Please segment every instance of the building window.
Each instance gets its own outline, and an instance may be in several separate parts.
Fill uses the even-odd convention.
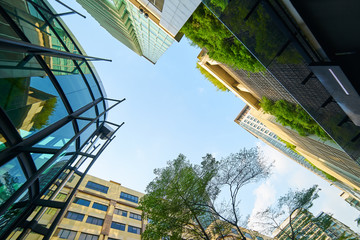
[[[232,227],[231,232],[234,234],[238,234],[237,230],[233,228]]]
[[[133,213],[130,213],[129,217],[134,219],[142,221],[141,220],[141,215]]]
[[[253,239],[251,235],[249,233],[245,232],[245,234],[244,234],[247,239]]]
[[[149,0],[149,2],[153,4],[158,10],[162,12],[163,7],[164,3],[164,0]]]
[[[86,223],[88,223],[101,226],[103,225],[103,219],[98,218],[90,216],[89,215],[86,221]]]
[[[126,217],[127,217],[127,211],[126,211],[119,209],[115,209],[114,212],[114,214],[120,215]]]
[[[85,233],[81,233],[80,238],[79,236],[79,240],[98,240],[98,236],[96,235],[89,234]]]
[[[263,240],[263,238],[258,236],[255,238],[258,240]]]
[[[64,229],[60,229],[59,234],[58,232],[57,236],[62,239],[74,240],[77,232],[75,231],[68,230]]]
[[[125,224],[114,222],[113,223],[112,221],[111,228],[123,231],[125,231]]]
[[[83,199],[79,198],[75,198],[74,203],[81,205],[86,206],[88,207],[90,203],[90,201]]]
[[[90,181],[88,181],[86,185],[86,189],[87,188],[94,190],[99,191],[103,193],[107,193],[108,191],[108,187],[104,186],[100,184],[95,183]]]
[[[97,210],[107,211],[108,207],[108,206],[94,202],[92,206],[92,208],[99,209]]]
[[[82,221],[84,217],[84,214],[77,213],[75,212],[69,212],[71,211],[67,212],[66,216],[65,217],[70,219],[78,221]]]
[[[128,228],[128,232],[138,234],[140,234],[140,228],[132,226],[129,225]]]
[[[138,197],[122,192],[121,191],[120,198],[123,199],[136,203],[138,203]]]

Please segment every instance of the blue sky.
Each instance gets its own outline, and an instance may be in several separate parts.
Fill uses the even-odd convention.
[[[285,193],[289,187],[303,188],[318,184],[322,190],[319,197],[312,210],[316,214],[322,210],[333,214],[338,219],[359,232],[353,220],[360,214],[356,209],[352,208],[340,197],[341,191],[277,152],[261,143],[233,121],[245,104],[231,92],[225,93],[217,91],[196,69],[197,55],[201,50],[190,45],[187,39],[183,38],[180,43],[174,43],[159,60],[156,65],[137,55],[112,37],[83,9],[74,1],[63,1],[86,16],[86,20],[76,15],[66,15],[63,19],[82,45],[88,55],[112,59],[112,62],[93,62],[103,83],[109,98],[127,99],[109,113],[109,120],[118,123],[125,122],[124,126],[118,131],[117,136],[104,152],[92,168],[89,174],[108,180],[112,180],[132,189],[143,192],[146,186],[153,178],[153,169],[165,166],[167,161],[176,158],[179,153],[184,153],[193,163],[199,163],[206,153],[212,153],[218,159],[245,147],[261,146],[270,161],[275,161],[274,174],[267,180],[244,188],[242,205],[244,216],[275,202],[276,198]],[[65,11],[57,2],[49,1],[58,12]]]

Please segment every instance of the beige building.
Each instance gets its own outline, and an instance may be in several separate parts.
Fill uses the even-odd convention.
[[[259,103],[260,99],[264,96],[275,101],[283,99],[294,104],[297,104],[293,97],[287,92],[285,88],[281,85],[270,75],[266,73],[250,73],[243,70],[236,70],[228,66],[210,59],[207,54],[206,50],[202,50],[198,56],[198,64],[221,82],[231,91],[251,107],[250,114],[258,119],[280,138],[296,146],[296,151],[298,152],[319,169],[331,175],[352,189],[360,192],[360,166],[355,162],[333,141],[325,141],[314,135],[306,136],[301,136],[295,131],[279,124],[274,116],[262,112]],[[240,113],[234,122],[242,121]]]
[[[146,223],[141,219],[141,211],[137,209],[139,200],[144,194],[125,187],[116,182],[103,180],[90,175],[86,175],[76,192],[70,203],[67,207],[50,239],[55,240],[61,239],[76,240],[140,240]],[[60,203],[66,200],[78,181],[80,175],[74,174],[54,200]],[[49,207],[42,212],[38,222],[42,226],[47,227],[51,225],[57,215],[55,213],[60,210]],[[32,232],[23,239],[40,240],[43,236]],[[6,239],[17,239],[20,232],[17,232]],[[39,211],[34,211],[33,215],[39,214]],[[40,227],[34,231],[41,231]]]
[[[107,181],[88,175],[87,174],[79,187],[70,205],[67,209],[51,239],[69,239],[92,240],[130,240],[141,239],[141,234],[144,228],[145,224],[141,217],[141,211],[136,209],[139,200],[144,194],[125,187],[120,184],[113,181]],[[69,185],[62,191],[65,192],[72,185]]]

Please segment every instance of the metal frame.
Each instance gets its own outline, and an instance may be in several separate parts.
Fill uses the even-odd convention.
[[[124,100],[117,100],[104,97],[104,93],[91,67],[87,61],[94,61],[99,60],[110,61],[112,60],[83,55],[81,50],[58,17],[64,15],[75,13],[85,18],[85,16],[77,12],[62,2],[57,0],[61,4],[72,11],[60,14],[54,14],[50,8],[42,1],[42,6],[30,0],[26,0],[38,12],[45,22],[42,28],[35,27],[46,34],[43,27],[48,26],[66,51],[57,50],[32,44],[15,21],[11,18],[9,13],[19,19],[23,19],[0,6],[0,13],[22,41],[0,37],[0,49],[7,51],[14,51],[27,54],[16,66],[0,66],[3,69],[26,69],[41,70],[46,73],[57,91],[67,111],[68,115],[26,139],[22,139],[4,110],[0,107],[0,124],[7,127],[3,128],[2,133],[7,142],[7,148],[0,152],[0,166],[15,158],[19,161],[22,170],[26,178],[26,182],[8,199],[0,207],[0,216],[7,212],[9,208],[15,209],[22,208],[22,213],[16,216],[16,220],[6,226],[0,238],[4,239],[17,227],[24,228],[18,239],[23,239],[31,231],[44,235],[44,239],[49,239],[57,224],[85,175],[103,151],[114,138],[114,134],[124,123],[118,125],[105,120],[107,112]],[[44,55],[72,60],[74,64],[74,70],[68,73],[72,74],[77,70],[82,77],[93,101],[73,112],[71,105],[52,71],[58,71],[50,69],[42,57]],[[35,144],[71,122],[75,133],[70,140],[59,149],[32,147]],[[56,196],[69,178],[70,173],[78,172],[79,168],[88,158],[92,159],[65,203],[53,201]],[[37,221],[41,216],[41,210],[29,223],[28,218],[37,206],[41,206],[45,211],[48,207],[60,209],[57,214],[49,229],[39,225]],[[56,161],[59,156],[68,156],[67,161],[41,190],[39,176]],[[113,134],[100,145],[84,150],[85,146],[100,134],[101,129],[105,123],[116,127]],[[71,53],[50,22],[55,21],[61,27],[76,49],[80,54]],[[96,99],[87,79],[80,66],[85,63],[98,87],[101,97]],[[54,154],[38,169],[36,169],[31,153],[41,153]],[[80,147],[80,135],[95,123],[96,129]],[[46,200],[40,198],[53,186],[60,190],[52,193],[50,199]],[[92,108],[95,110],[96,117],[92,118],[81,117],[80,115]],[[25,67],[32,58],[36,59],[41,68]],[[15,203],[27,190],[29,194],[28,200]],[[89,122],[80,130],[76,120],[84,120]],[[67,148],[75,143],[75,151],[65,153]],[[80,157],[82,162],[72,168],[72,164]],[[99,112],[98,104],[103,104],[103,111]],[[43,12],[52,15],[48,20]],[[106,102],[114,102],[110,107]],[[100,121],[100,117],[104,117],[104,121]]]

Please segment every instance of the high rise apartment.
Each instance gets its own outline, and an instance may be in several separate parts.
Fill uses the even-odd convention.
[[[333,141],[325,141],[314,135],[308,136],[300,136],[296,131],[282,125],[277,122],[274,116],[263,113],[260,107],[259,102],[264,96],[275,101],[283,99],[293,104],[297,104],[296,99],[270,74],[265,72],[255,73],[249,73],[243,70],[234,69],[226,65],[210,59],[205,50],[202,50],[198,57],[199,59],[198,64],[215,77],[237,96],[250,106],[246,111],[250,111],[251,115],[259,120],[268,128],[279,137],[289,143],[296,146],[296,151],[318,168],[336,178],[346,185],[348,189],[355,189],[360,190],[360,167],[338,144]],[[239,122],[244,112],[242,112],[235,121]]]
[[[284,154],[302,166],[309,170],[343,191],[344,196],[348,196],[352,198],[356,201],[360,196],[354,185],[346,179],[336,174],[337,178],[335,178],[327,172],[332,172],[331,169],[325,168],[326,172],[320,169],[309,161],[317,162],[313,155],[306,153],[303,149],[299,148],[287,141],[295,142],[291,135],[285,135],[281,125],[277,125],[276,129],[272,123],[272,129],[277,132],[275,133],[262,122],[269,122],[267,119],[268,115],[260,113],[246,105],[244,108],[236,118],[235,122],[257,138],[278,151]],[[300,152],[305,153],[306,156],[311,157],[310,160],[306,159]],[[280,138],[276,133],[279,133],[284,139]],[[257,117],[253,116],[252,113],[257,115]]]
[[[291,217],[291,221],[293,230],[296,235],[295,238],[298,239],[305,239],[318,240],[323,239],[327,240],[346,239],[352,240],[359,239],[360,236],[344,224],[331,216],[323,212],[321,212],[317,218],[321,218],[326,221],[321,223],[314,221],[309,221],[309,218],[313,218],[312,212],[304,211],[297,210],[292,213]],[[290,239],[291,233],[291,227],[289,223],[290,218],[288,218],[281,224],[280,228],[276,229],[273,233],[276,239],[283,240]]]
[[[0,146],[0,239],[12,239],[15,233],[19,240],[39,235],[42,239],[48,239],[73,196],[83,177],[112,139],[113,135],[120,126],[107,121],[107,112],[122,101],[107,98],[101,82],[90,61],[102,59],[87,56],[71,32],[47,2],[42,0],[0,0]],[[78,177],[73,182],[73,187],[65,194],[60,193],[66,183],[76,173]],[[49,222],[44,223],[47,211],[53,214]],[[82,173],[78,172],[81,166]]]
[[[94,0],[77,0],[78,3],[91,15],[98,21],[100,25],[104,28],[115,38],[139,55],[144,57],[151,62],[155,64],[161,56],[170,46],[175,41],[179,41],[182,36],[179,31],[184,24],[194,11],[201,1],[199,0],[192,1],[168,0],[106,0],[102,1]]]

